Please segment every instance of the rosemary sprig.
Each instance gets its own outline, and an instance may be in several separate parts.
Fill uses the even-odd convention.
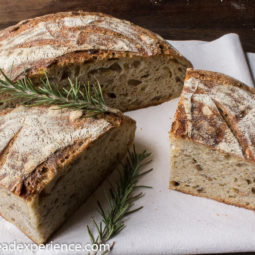
[[[55,105],[59,108],[69,108],[79,110],[84,110],[90,116],[100,113],[110,112],[115,113],[119,113],[119,110],[108,107],[105,102],[100,84],[95,85],[85,84],[85,82],[82,86],[76,77],[75,82],[68,78],[69,84],[69,89],[63,88],[61,90],[57,84],[51,84],[48,77],[45,72],[45,79],[41,79],[41,85],[37,86],[34,84],[32,80],[25,75],[24,78],[16,81],[12,81],[0,68],[0,73],[3,77],[3,79],[0,78],[0,94],[4,93],[8,94],[8,98],[0,102],[16,102],[17,99],[19,104],[29,106],[33,106],[46,105],[44,106]]]
[[[144,151],[141,153],[137,153],[134,146],[132,152],[129,151],[127,158],[124,164],[121,164],[121,166],[118,170],[119,174],[119,182],[114,186],[110,183],[109,196],[105,195],[108,203],[108,209],[104,210],[100,202],[97,200],[98,210],[102,220],[98,223],[92,218],[93,224],[96,229],[96,237],[92,232],[89,226],[87,226],[87,230],[92,244],[96,244],[98,248],[100,244],[106,244],[106,242],[123,230],[125,227],[124,218],[129,215],[140,210],[143,206],[138,207],[133,210],[134,202],[142,197],[145,193],[140,192],[136,194],[133,192],[138,188],[151,188],[150,186],[136,185],[140,177],[152,171],[151,169],[141,172],[141,168],[147,164],[151,162],[151,160],[145,161],[151,154]],[[103,255],[109,251],[106,251],[102,253]],[[113,247],[114,241],[111,246],[111,250]],[[97,252],[93,253],[97,255]]]

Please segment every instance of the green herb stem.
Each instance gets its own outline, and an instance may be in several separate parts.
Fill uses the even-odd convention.
[[[137,153],[134,146],[133,151],[129,152],[125,162],[121,166],[118,170],[119,174],[119,180],[114,187],[111,183],[110,186],[109,195],[110,196],[106,195],[108,205],[108,209],[104,210],[100,202],[97,202],[98,207],[98,211],[101,217],[101,221],[98,224],[93,218],[92,221],[97,233],[96,237],[92,232],[89,226],[87,226],[87,230],[92,244],[98,244],[96,245],[104,244],[113,237],[119,233],[125,228],[125,224],[124,219],[125,217],[138,211],[144,207],[142,206],[133,209],[135,202],[139,199],[145,195],[141,192],[134,194],[135,190],[142,188],[152,188],[149,186],[137,185],[139,178],[153,170],[151,169],[141,172],[141,168],[145,165],[151,162],[148,158],[151,154],[144,151],[141,153]],[[112,243],[111,248],[112,249],[114,243]]]
[[[41,85],[36,86],[31,79],[25,76],[24,78],[16,81],[13,81],[0,69],[3,79],[0,79],[0,94],[6,94],[9,96],[5,99],[0,102],[17,102],[24,105],[29,106],[35,106],[46,105],[44,106],[55,105],[59,108],[69,108],[77,110],[84,110],[90,116],[101,113],[111,112],[117,114],[121,112],[116,109],[110,107],[106,105],[103,95],[101,87],[98,81],[97,85],[84,84],[82,86],[76,77],[75,82],[68,78],[69,84],[69,89],[64,88],[60,89],[58,85],[51,83],[46,73],[45,75],[45,79],[41,79]]]

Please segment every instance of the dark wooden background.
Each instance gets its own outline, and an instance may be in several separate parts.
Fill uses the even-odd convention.
[[[72,10],[98,11],[110,14],[117,17],[126,19],[160,34],[167,39],[183,40],[187,39],[212,40],[226,33],[233,32],[240,35],[243,46],[245,50],[255,52],[255,0],[0,0],[0,29],[24,19],[54,12]]]

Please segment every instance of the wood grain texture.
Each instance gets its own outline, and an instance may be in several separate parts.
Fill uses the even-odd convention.
[[[49,13],[72,10],[98,11],[110,14],[117,17],[126,19],[160,34],[167,39],[187,40],[185,39],[212,40],[226,33],[234,32],[239,34],[245,50],[255,52],[255,0],[72,0],[35,0],[0,0],[0,29],[24,19],[34,17]]]

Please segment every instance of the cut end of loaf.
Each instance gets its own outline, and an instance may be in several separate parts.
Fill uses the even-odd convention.
[[[189,194],[208,198],[229,204],[250,209],[255,210],[255,164],[244,160],[240,160],[240,158],[230,154],[220,152],[216,150],[212,150],[206,146],[191,141],[187,139],[175,138],[171,137],[171,171],[169,188]]]
[[[223,74],[208,71],[188,69],[183,90],[179,102],[170,134],[171,144],[171,175],[170,188],[194,195],[207,197],[230,204],[240,206],[251,209],[255,209],[255,138],[254,134],[255,126],[255,96],[255,90],[236,80]]]
[[[187,66],[191,68],[191,63],[160,36],[148,30],[126,21],[115,18],[105,14],[79,11],[80,12],[61,12],[23,21],[15,25],[0,31],[0,68],[7,74],[12,73],[12,78],[16,80],[24,77],[24,66],[29,77],[39,83],[45,72],[48,74],[49,79],[57,83],[60,88],[66,85],[69,77],[73,82],[77,78],[82,82],[101,83],[106,101],[110,106],[125,111],[132,110],[161,103],[180,95]],[[18,58],[20,64],[15,64]]]
[[[180,58],[175,58],[170,55],[161,55],[149,57],[129,56],[126,53],[113,56],[103,60],[98,55],[96,60],[76,62],[71,59],[68,63],[51,65],[46,71],[51,81],[61,87],[69,87],[69,77],[72,81],[77,78],[81,82],[88,82],[94,84],[100,83],[106,103],[111,107],[126,111],[133,110],[159,104],[177,97],[181,94],[186,71],[186,68],[190,66],[189,62],[184,61]],[[34,74],[30,77],[38,84],[43,77],[43,72],[40,75]],[[77,59],[82,58],[83,53],[76,53],[72,58]]]
[[[133,142],[136,126],[133,120],[125,116],[108,116],[107,119],[113,127],[104,131],[94,141],[80,140],[71,145],[57,151],[48,158],[42,165],[45,171],[39,172],[35,175],[31,174],[32,179],[27,181],[38,187],[31,193],[27,194],[22,193],[19,195],[3,187],[0,188],[0,214],[6,219],[14,224],[30,238],[38,244],[46,242],[49,238],[71,215],[88,197],[104,179],[121,161],[126,154],[130,146]],[[40,170],[41,165],[37,167]]]

